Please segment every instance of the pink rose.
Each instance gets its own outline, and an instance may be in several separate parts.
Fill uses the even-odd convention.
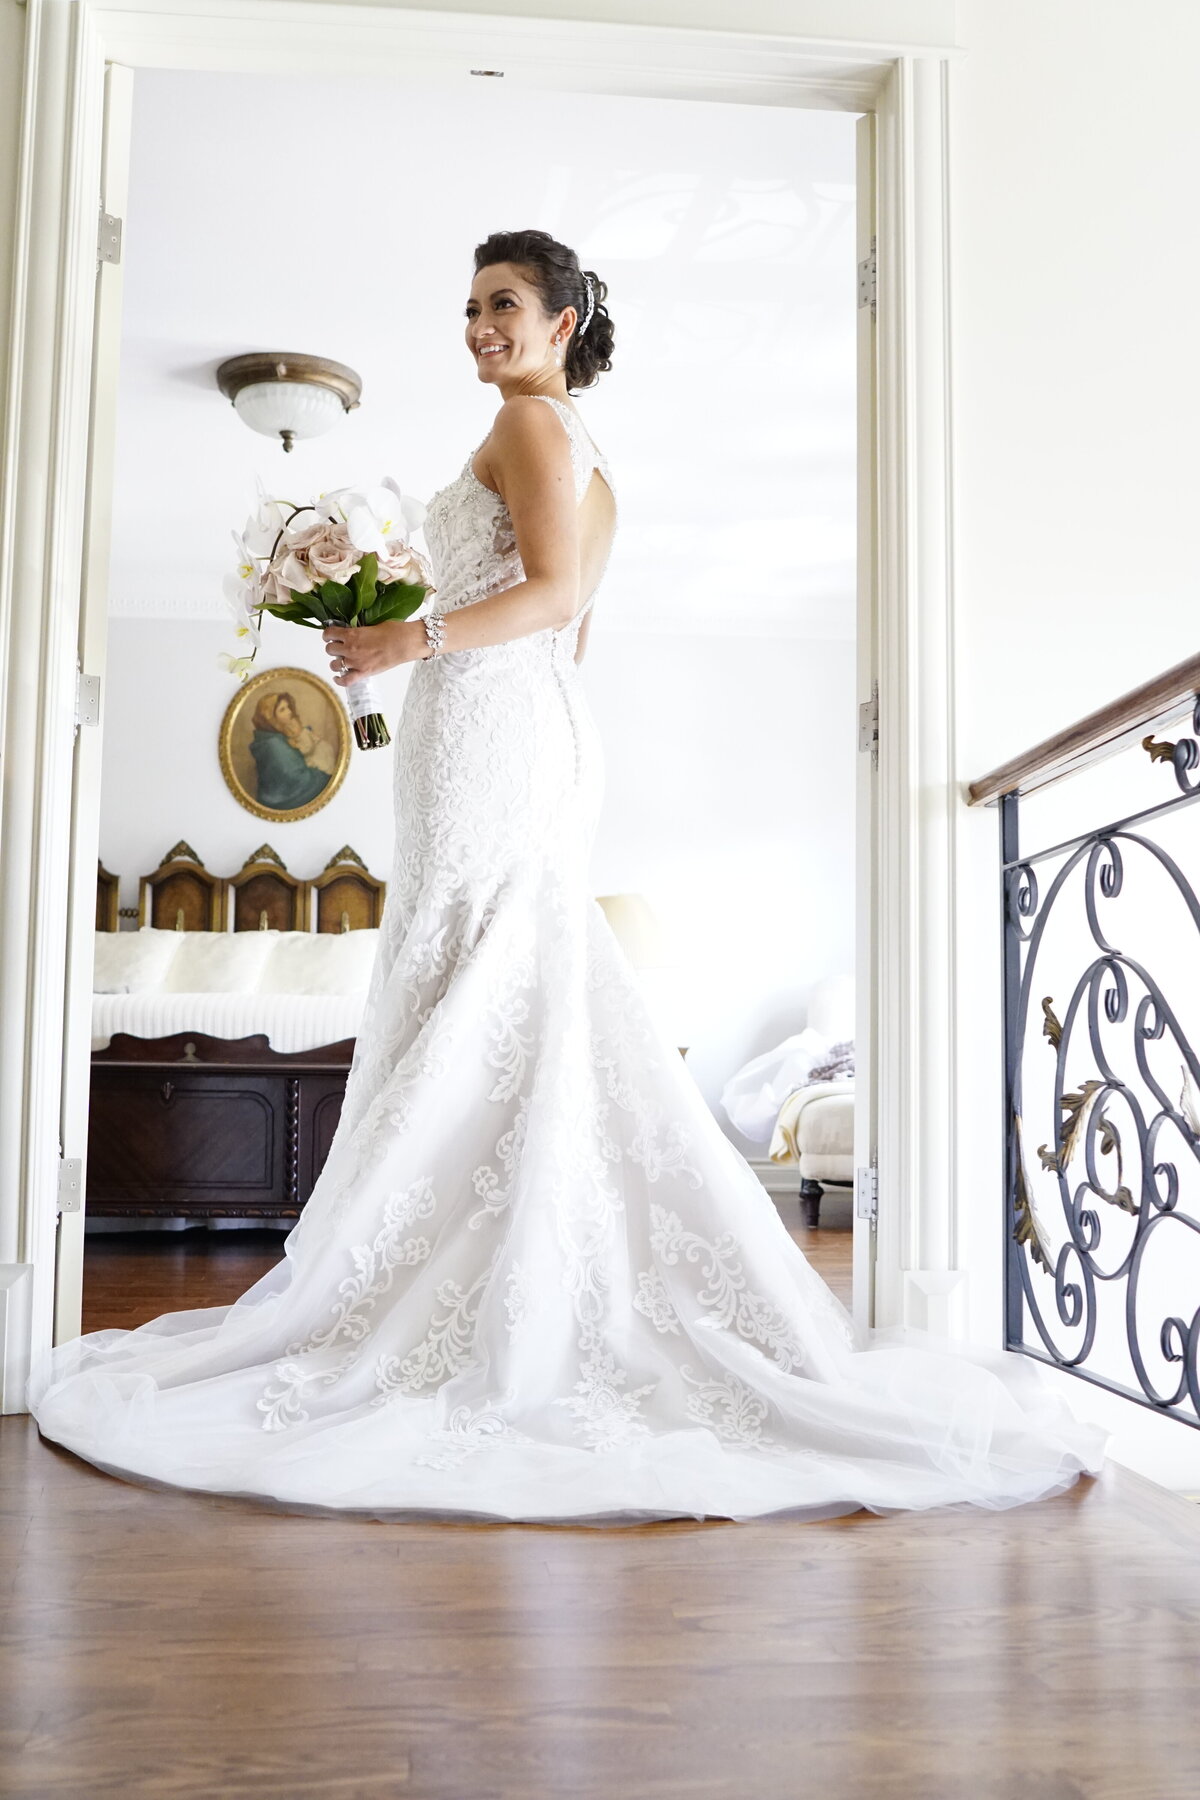
[[[431,586],[430,572],[420,554],[413,547],[398,540],[394,540],[387,545],[386,554],[379,559],[378,576],[381,583],[401,582],[414,585]]]
[[[286,529],[281,549],[303,550],[321,537],[327,529],[327,524],[323,519],[304,514],[302,523],[294,523]]]
[[[346,584],[360,563],[360,554],[351,543],[344,524],[336,521],[323,526],[321,533],[306,545],[305,557],[316,581],[328,580]]]
[[[301,594],[310,592],[315,584],[301,553],[289,549],[272,567],[270,573],[276,577],[277,582],[294,593]]]

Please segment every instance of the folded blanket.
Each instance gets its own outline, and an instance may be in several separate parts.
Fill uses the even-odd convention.
[[[842,1077],[832,1080],[810,1083],[794,1091],[785,1101],[778,1115],[769,1149],[770,1160],[782,1163],[800,1161],[797,1134],[800,1119],[805,1109],[814,1102],[836,1096],[854,1099],[854,1079]]]

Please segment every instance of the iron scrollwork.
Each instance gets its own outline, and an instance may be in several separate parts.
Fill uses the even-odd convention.
[[[1024,860],[1016,855],[1017,796],[1003,800],[1006,1071],[1008,1135],[1007,1339],[1009,1347],[1041,1358],[1188,1423],[1200,1427],[1200,1061],[1190,1039],[1200,998],[1200,902],[1178,861],[1144,828],[1183,808],[1200,792],[1200,750],[1188,739],[1167,747],[1182,793],[1171,803]],[[1131,872],[1137,869],[1139,891],[1130,902]]]
[[[1200,778],[1192,779],[1192,772],[1200,767],[1200,696],[1197,696],[1192,715],[1192,737],[1183,737],[1176,741],[1157,741],[1151,734],[1140,741],[1152,760],[1170,762],[1180,788],[1186,795],[1200,790]]]

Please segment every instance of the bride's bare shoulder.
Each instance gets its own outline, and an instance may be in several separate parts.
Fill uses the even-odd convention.
[[[549,436],[553,434],[559,418],[559,407],[565,403],[554,401],[550,404],[551,396],[527,394],[511,396],[503,402],[493,422],[493,432],[499,428],[511,433],[531,431]]]
[[[502,460],[509,456],[545,458],[552,462],[570,461],[570,448],[557,407],[545,403],[535,395],[517,395],[505,400],[495,417],[486,447],[490,458]]]

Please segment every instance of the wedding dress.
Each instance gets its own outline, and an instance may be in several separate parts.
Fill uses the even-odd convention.
[[[1027,1360],[857,1337],[850,1317],[797,1248],[756,1176],[719,1128],[675,1048],[657,1035],[630,967],[588,888],[588,857],[602,791],[601,756],[573,657],[586,603],[570,626],[414,664],[395,743],[396,862],[340,1125],[324,1169],[277,1266],[232,1306],[171,1314],[136,1329],[95,1332],[49,1353],[31,1381],[30,1403],[44,1434],[107,1470],[140,1480],[259,1498],[289,1509],[601,1524],[669,1517],[823,1516],[960,1503],[1002,1508],[1061,1490],[1100,1466],[1103,1434],[1080,1424]],[[469,462],[431,502],[426,528],[442,611],[472,602],[523,578],[505,504],[473,475]],[[605,465],[572,407],[550,399],[569,436],[578,500]]]

